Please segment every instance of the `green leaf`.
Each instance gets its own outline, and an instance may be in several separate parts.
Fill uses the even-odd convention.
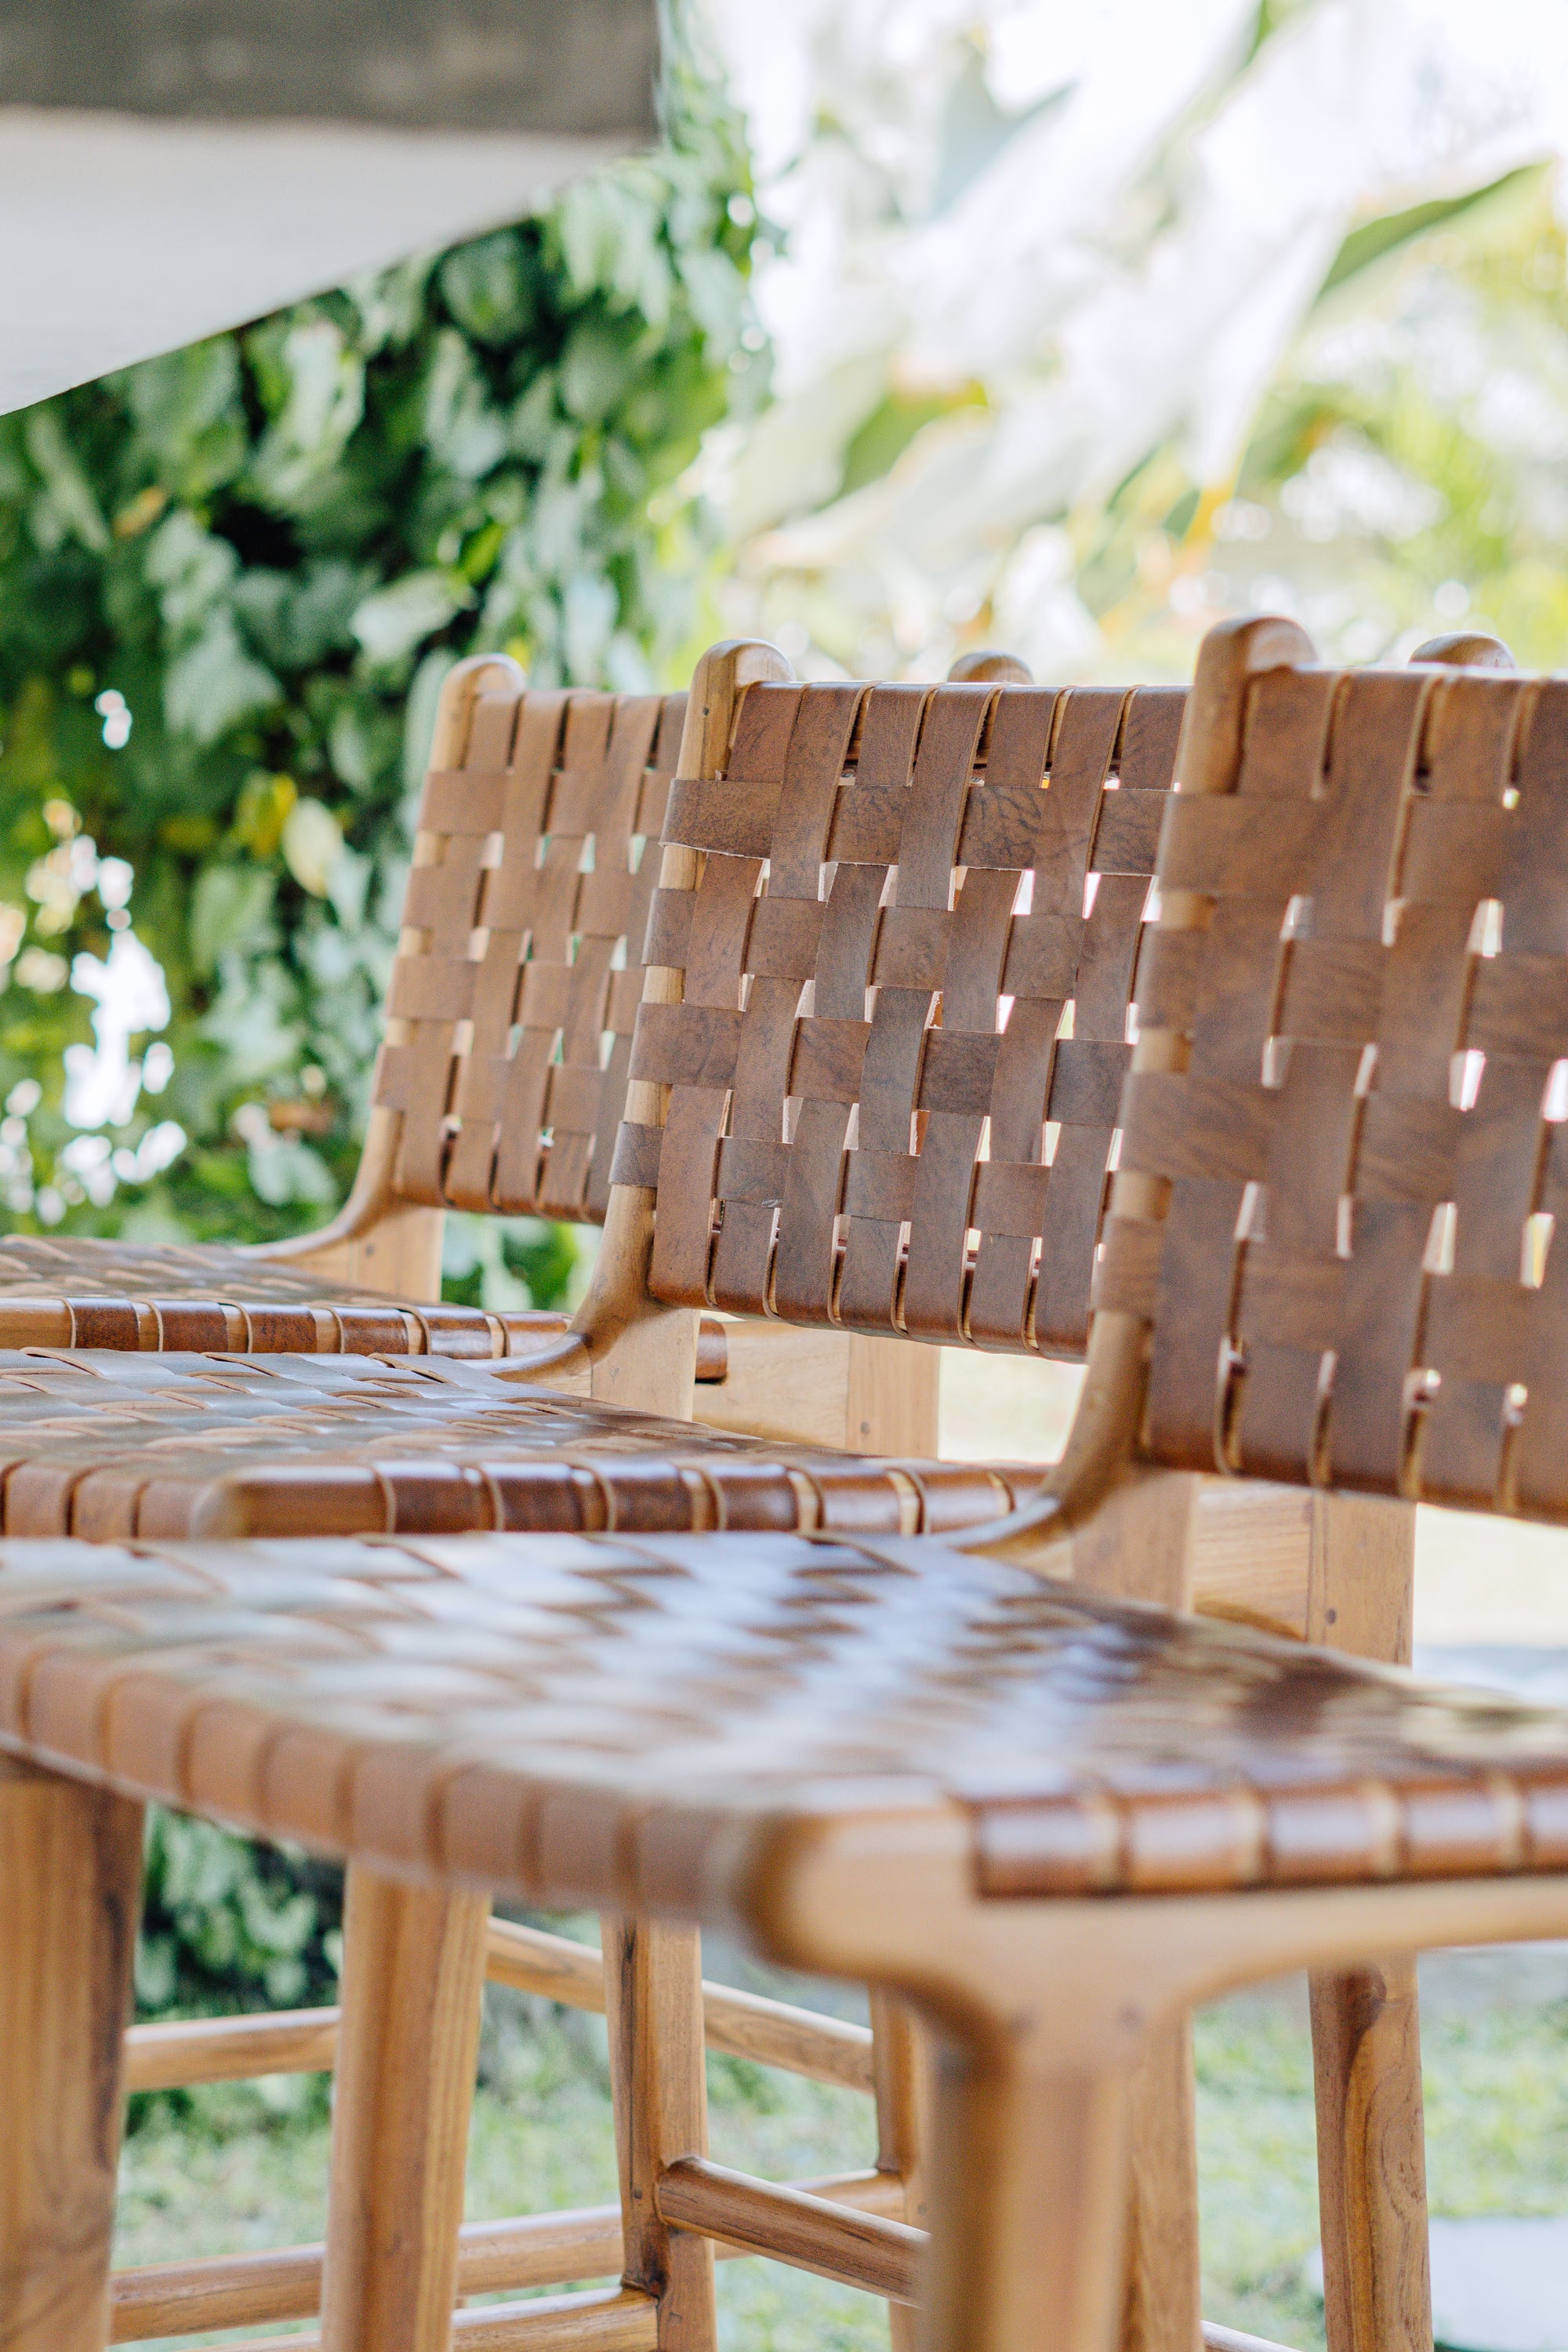
[[[283,341],[279,366],[288,388],[280,414],[258,447],[249,473],[250,486],[262,502],[285,508],[299,504],[334,467],[364,413],[364,360],[348,346],[342,330],[327,317],[309,316],[289,331]]]
[[[473,600],[472,591],[460,575],[448,571],[417,571],[363,601],[350,621],[353,635],[374,665],[386,667],[405,658],[426,638],[436,634]]]
[[[510,229],[460,248],[447,257],[439,268],[440,289],[458,326],[478,341],[499,346],[515,341],[533,322],[535,312],[531,273],[520,236]]]
[[[1450,224],[1504,192],[1517,189],[1537,175],[1540,166],[1531,164],[1509,173],[1485,186],[1453,197],[1436,199],[1362,224],[1346,236],[1319,293],[1320,301],[1354,275],[1423,235]]]
[[[248,453],[248,436],[243,405],[241,366],[237,343],[232,336],[223,336],[155,359],[126,372],[122,379],[127,403],[136,425],[135,447],[148,457],[162,484],[184,499],[201,499],[239,471]]]
[[[22,427],[27,454],[42,479],[47,496],[42,513],[58,525],[59,537],[75,536],[88,550],[102,554],[110,546],[110,532],[100,507],[83,469],[68,443],[58,413],[47,404],[28,410]]]
[[[191,961],[199,978],[211,975],[223,955],[261,946],[268,934],[276,888],[276,877],[265,867],[248,865],[209,865],[198,878],[193,897],[189,937]]]
[[[164,719],[172,731],[187,733],[199,744],[213,744],[240,719],[268,709],[281,698],[283,689],[276,677],[245,653],[232,612],[221,607],[212,612],[200,636],[172,661],[163,679]]]
[[[581,423],[596,424],[607,416],[629,386],[637,371],[637,354],[606,321],[590,318],[578,324],[568,340],[560,372],[560,395],[567,413]]]
[[[509,437],[507,421],[489,403],[483,377],[468,345],[455,330],[447,329],[438,334],[425,388],[423,425],[425,443],[438,462],[465,479],[476,480],[492,469],[506,453]]]

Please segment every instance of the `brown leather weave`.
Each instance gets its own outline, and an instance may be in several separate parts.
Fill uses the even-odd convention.
[[[1079,1352],[1128,1040],[1128,1008],[1156,843],[1184,698],[1179,692],[946,686],[757,685],[744,694],[724,779],[671,786],[665,840],[703,852],[695,889],[659,889],[649,919],[648,961],[679,975],[681,1002],[641,1007],[630,1074],[670,1089],[664,1125],[623,1128],[616,1181],[658,1189],[651,1289],[663,1299],[815,1324],[1056,1355]]]
[[[309,1270],[233,1248],[204,1244],[135,1244],[90,1239],[10,1236],[0,1242],[0,1345],[130,1349],[233,1349],[247,1353],[405,1353],[478,1359],[533,1354],[568,1327],[562,1314],[531,1310],[489,1311],[454,1305],[403,1302],[347,1286],[325,1284]]]
[[[955,1555],[937,1544],[716,1537],[596,1540],[486,1537],[422,1543],[92,1548],[7,1545],[0,1552],[0,1743],[12,1751],[315,1848],[451,1874],[542,1904],[715,1912],[757,1867],[754,1840],[779,1822],[897,1813],[902,1840],[965,1810],[981,1890],[1005,1895],[1337,1885],[1568,1868],[1568,1718],[1429,1685],[1242,1630],[1084,1598],[1016,1567]]]
[[[391,1029],[379,1063],[372,1099],[404,1117],[394,1187],[409,1202],[576,1220],[603,1220],[641,980],[639,958],[668,784],[679,751],[686,698],[494,692],[476,698],[463,767],[427,775],[388,1009]]]
[[[1139,983],[1143,1026],[1174,1033],[1176,1067],[1136,1074],[1127,1087],[1122,1167],[1169,1185],[1165,1221],[1110,1220],[1099,1301],[1153,1318],[1147,1444],[1159,1460],[1510,1509],[1558,1518],[1568,1511],[1568,1246],[1557,1223],[1568,1203],[1568,685],[1486,672],[1276,670],[1253,680],[1235,790],[1173,800],[1159,868],[1177,923],[1151,939]]]
[[[479,1365],[436,1361],[100,1354],[0,1356],[0,1482],[5,1533],[27,1536],[74,1534],[102,1542],[132,1536],[174,1537],[217,1525],[274,1535],[524,1529],[830,1528],[884,1533],[954,1531],[997,1517],[1038,1485],[1039,1467],[888,1463],[754,1441],[510,1381]]]

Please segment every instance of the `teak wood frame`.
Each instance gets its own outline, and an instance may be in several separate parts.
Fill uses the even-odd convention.
[[[1089,1483],[1064,1469],[1065,1489],[1108,1504],[1073,1543],[1075,1577],[1100,1591],[1245,1619],[1384,1663],[1409,1663],[1415,1519],[1408,1507],[1359,1496],[1206,1486],[1128,1541],[1123,1508],[1096,1479],[1101,1449],[1124,1447],[1131,1430],[1096,1404],[1097,1366],[1091,1354],[1088,1392],[1073,1444]],[[1430,2335],[1419,2071],[1414,1966],[1394,1956],[1346,1974],[1321,1973],[1313,1979],[1312,2000],[1329,2323],[1333,2352],[1421,2352]],[[1135,2099],[1134,2211],[1125,2330],[1128,2341],[1161,2352],[1189,2352],[1201,2330],[1187,2027],[1178,2020],[1150,2062]],[[695,682],[682,774],[721,776],[745,687],[783,672],[768,647],[739,646],[714,650]],[[1509,655],[1492,640],[1465,634],[1420,647],[1415,659],[1459,667],[1510,667]],[[694,852],[666,849],[665,886],[691,888],[698,871]],[[1134,1068],[1157,1066],[1163,1041],[1153,1032],[1137,1047]],[[658,1118],[662,1105],[627,1100],[627,1119]],[[647,995],[657,1002],[676,976],[650,973]],[[1187,723],[1210,724],[1213,711],[1201,706]],[[1113,1386],[1126,1403],[1129,1367]],[[1081,1499],[1068,1518],[1091,1512]],[[649,1210],[639,1230],[650,1241]]]

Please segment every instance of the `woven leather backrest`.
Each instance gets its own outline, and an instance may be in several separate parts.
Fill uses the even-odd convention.
[[[475,697],[461,766],[428,772],[388,1005],[389,1029],[374,1083],[374,1103],[404,1114],[394,1189],[409,1202],[580,1221],[603,1220],[642,974],[639,961],[668,782],[677,761],[686,698],[494,690]]]
[[[1568,683],[1474,671],[1347,671],[1281,667],[1251,679],[1230,790],[1173,797],[1160,856],[1164,913],[1144,955],[1138,1003],[1144,1037],[1125,1100],[1122,1169],[1096,1302],[1152,1318],[1147,1445],[1159,1460],[1561,1516],[1568,1507],[1568,1234],[1552,1232],[1568,1198]],[[1217,770],[1196,730],[1183,756],[1194,775]]]
[[[679,1002],[642,1006],[631,1075],[669,1089],[664,1126],[624,1128],[616,1179],[658,1189],[650,1287],[662,1299],[865,1330],[1060,1355],[1079,1352],[1127,1045],[1129,993],[1184,696],[1179,693],[964,685],[753,685],[743,695],[723,778],[672,786],[664,838],[700,852],[695,887],[655,894],[647,961],[678,976]]]

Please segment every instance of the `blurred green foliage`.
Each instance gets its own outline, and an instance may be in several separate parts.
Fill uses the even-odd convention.
[[[291,1850],[251,1843],[205,1821],[149,1809],[142,1927],[136,1958],[135,1987],[139,2015],[226,2013],[237,2009],[290,2008],[335,2000],[341,1948],[342,1871]]]
[[[410,815],[442,677],[468,650],[506,647],[541,681],[638,687],[679,677],[698,630],[701,585],[717,558],[710,524],[680,482],[707,426],[761,393],[767,371],[746,305],[752,215],[746,155],[715,75],[672,42],[664,146],[570,187],[546,214],[0,420],[0,1202],[12,1226],[246,1241],[318,1223],[350,1180],[400,905]],[[168,1020],[125,1000],[139,940],[167,978]],[[65,1118],[70,1046],[85,1083],[95,1014],[100,1118]]]
[[[1474,194],[1360,226],[1344,243],[1318,301],[1267,392],[1233,485],[1201,497],[1176,448],[1165,446],[1131,475],[1110,501],[1072,518],[1079,589],[1104,631],[1110,674],[1188,676],[1197,637],[1222,614],[1256,609],[1289,612],[1304,622],[1326,657],[1354,661],[1403,657],[1426,636],[1468,625],[1504,635],[1523,667],[1559,667],[1568,641],[1568,582],[1560,553],[1568,522],[1568,299],[1564,238],[1545,171],[1531,169]]]

